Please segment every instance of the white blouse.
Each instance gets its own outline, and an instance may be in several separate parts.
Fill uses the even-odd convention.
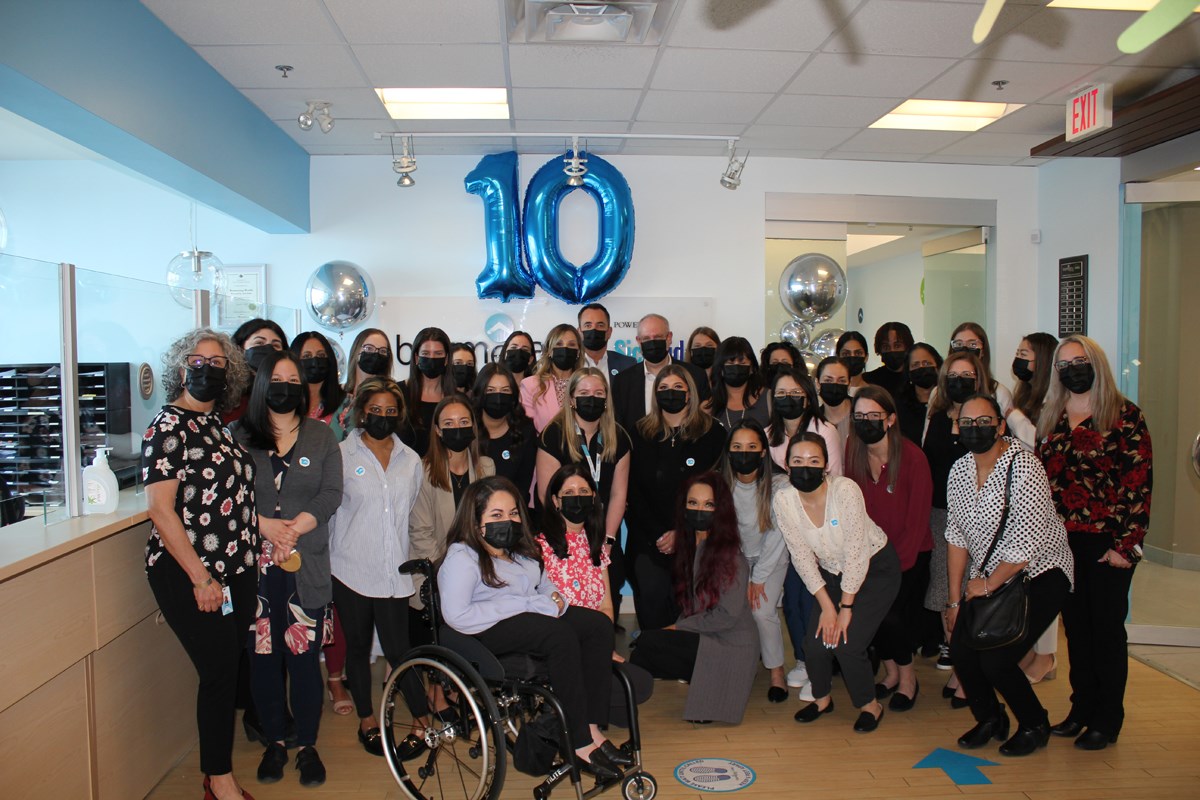
[[[982,488],[977,488],[977,468],[974,456],[968,453],[953,464],[948,481],[948,513],[946,537],[948,543],[967,550],[970,557],[970,577],[981,577],[986,569],[989,574],[1000,562],[1015,563],[1028,562],[1027,571],[1031,578],[1053,569],[1061,569],[1073,585],[1074,565],[1063,522],[1056,512],[1046,474],[1041,461],[1010,438],[1010,446],[998,459]],[[999,544],[988,565],[981,564],[997,532],[1004,506],[1006,476],[1010,461],[1013,465],[1009,515]]]
[[[772,502],[774,514],[795,567],[810,592],[814,594],[825,585],[819,569],[841,577],[841,590],[846,593],[857,593],[865,580],[871,558],[888,544],[887,535],[868,517],[861,490],[852,479],[829,475],[823,526],[814,525],[803,506],[799,491],[790,485],[775,494]]]

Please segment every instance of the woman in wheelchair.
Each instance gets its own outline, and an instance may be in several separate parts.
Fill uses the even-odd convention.
[[[500,477],[485,477],[467,487],[448,537],[448,551],[437,576],[443,621],[453,629],[476,638],[495,655],[528,654],[544,661],[553,691],[561,703],[573,744],[580,768],[604,783],[621,778],[620,765],[632,761],[603,736],[600,727],[608,723],[614,637],[611,621],[598,611],[569,604],[543,570],[538,545],[533,540],[520,494],[510,480]]]

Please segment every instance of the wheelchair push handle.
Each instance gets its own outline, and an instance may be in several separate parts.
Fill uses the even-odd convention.
[[[431,576],[433,572],[433,566],[432,561],[426,558],[408,560],[398,567],[400,575],[405,575],[422,574],[427,578]]]

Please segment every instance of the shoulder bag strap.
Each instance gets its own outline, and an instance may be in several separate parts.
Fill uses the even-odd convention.
[[[1007,468],[1006,475],[1004,500],[1002,514],[991,544],[985,557],[980,564],[980,572],[986,576],[985,570],[999,543],[1002,539],[1009,513],[1010,507],[1012,475],[1017,454],[1014,453]],[[1010,443],[1010,448],[1016,446]]]

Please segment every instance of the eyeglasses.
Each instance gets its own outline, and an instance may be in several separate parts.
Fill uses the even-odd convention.
[[[1055,362],[1054,366],[1057,371],[1063,371],[1072,366],[1082,366],[1090,363],[1089,359],[1083,355],[1070,360],[1063,360]]]
[[[207,364],[215,368],[225,369],[228,363],[228,358],[222,355],[208,357],[198,354],[189,354],[184,357],[184,362],[187,367],[198,368],[202,367]]]
[[[387,347],[379,347],[369,344],[363,344],[360,352],[373,354],[377,353],[386,356],[390,355],[390,349]]]
[[[862,421],[866,420],[873,421],[881,421],[885,420],[887,415],[883,412],[860,412],[852,414],[855,421]]]
[[[804,399],[806,396],[803,390],[797,389],[793,390],[779,390],[775,392],[774,397],[779,398],[788,397],[798,399]]]
[[[997,426],[998,419],[991,416],[980,416],[975,418],[965,417],[959,417],[957,421],[960,428],[987,427]]]
[[[366,408],[367,413],[381,416],[394,417],[399,415],[399,410],[396,406],[384,408],[384,407],[377,405],[371,405]]]
[[[975,380],[977,377],[976,373],[972,371],[966,371],[962,372],[947,372],[947,378],[962,378],[971,380]]]
[[[964,349],[973,351],[977,351],[981,350],[982,346],[980,342],[975,340],[971,340],[953,339],[950,344],[952,349]]]

